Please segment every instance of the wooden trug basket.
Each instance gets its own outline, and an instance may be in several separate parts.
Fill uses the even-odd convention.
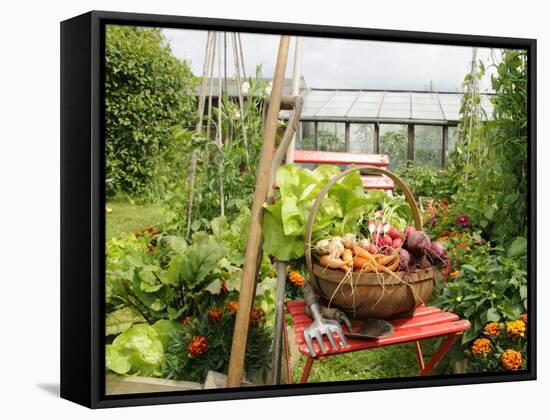
[[[435,273],[433,268],[416,270],[408,274],[402,271],[394,272],[402,281],[398,280],[392,276],[384,273],[370,273],[352,272],[341,286],[340,284],[347,273],[323,267],[312,259],[312,245],[311,241],[314,221],[324,198],[332,186],[350,173],[358,171],[381,174],[391,178],[395,183],[402,190],[411,209],[416,229],[422,231],[422,220],[414,197],[402,180],[392,173],[384,169],[370,166],[360,166],[345,170],[330,180],[318,194],[309,214],[305,234],[305,257],[311,283],[321,298],[330,302],[330,306],[336,307],[347,313],[350,317],[358,319],[375,318],[387,318],[412,314],[417,306],[428,301],[432,295]]]

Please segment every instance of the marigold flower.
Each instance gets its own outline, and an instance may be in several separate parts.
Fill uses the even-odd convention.
[[[221,319],[223,315],[223,314],[222,310],[218,307],[216,307],[209,311],[208,310],[207,316],[209,320],[210,321],[215,324],[219,322]]]
[[[289,274],[289,278],[292,283],[299,287],[303,287],[305,279],[304,278],[301,274],[295,271],[293,271]]]
[[[227,294],[228,290],[226,282],[222,282],[220,286],[220,289],[219,294],[223,296],[225,296]]]
[[[236,315],[238,308],[238,302],[235,301],[225,302],[225,307],[234,315]]]
[[[528,321],[528,317],[527,313],[524,313],[520,315],[520,319],[525,325],[527,328]]]
[[[491,353],[491,345],[489,340],[485,338],[479,338],[474,341],[474,342],[471,348],[471,352],[476,356],[481,356],[487,353]]]
[[[524,337],[525,335],[525,325],[524,323],[521,319],[519,320],[508,322],[506,322],[506,329],[509,336],[513,338],[517,338]]]
[[[494,322],[491,322],[486,325],[485,324],[484,330],[485,334],[489,335],[490,336],[498,336],[500,333],[500,327],[498,323]]]
[[[450,273],[450,275],[451,277],[456,278],[460,276],[461,272],[460,270],[456,270]]]
[[[188,351],[188,355],[190,358],[194,358],[198,357],[204,353],[208,350],[208,342],[206,338],[201,336],[195,336],[187,347]]]
[[[502,354],[501,358],[501,362],[505,369],[510,370],[518,370],[521,366],[523,359],[521,353],[517,351],[512,349],[508,349]]]
[[[189,325],[193,321],[193,317],[191,316],[186,316],[180,320],[180,323],[183,325]]]
[[[460,242],[462,243],[458,243],[460,244],[458,245],[460,249],[464,250],[468,249],[468,245],[464,242]]]
[[[467,215],[463,214],[461,214],[457,216],[456,220],[456,224],[458,224],[462,226],[464,228],[468,227],[470,224],[470,219]]]
[[[251,323],[252,325],[256,325],[265,323],[266,319],[265,311],[261,308],[253,308],[251,314]]]

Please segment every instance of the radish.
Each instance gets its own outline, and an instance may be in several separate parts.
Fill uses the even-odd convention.
[[[397,228],[393,227],[392,228],[388,230],[390,231],[388,233],[391,238],[395,240],[395,239],[400,238],[401,238],[402,235]]]
[[[385,246],[391,247],[392,245],[392,238],[390,236],[386,235],[385,234],[382,238],[382,245]]]
[[[392,248],[396,249],[400,249],[402,247],[403,243],[402,239],[399,237],[392,239]]]
[[[367,251],[371,254],[377,254],[378,252],[378,247],[374,245],[372,245],[368,247]]]

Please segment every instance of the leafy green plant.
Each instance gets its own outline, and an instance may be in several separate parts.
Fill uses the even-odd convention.
[[[113,372],[120,374],[134,374],[144,376],[161,376],[162,368],[164,361],[164,348],[168,341],[170,334],[181,329],[181,325],[165,320],[159,320],[154,325],[140,324],[133,325],[124,332],[116,337],[111,344],[106,345],[106,367]]]
[[[454,279],[441,286],[441,290],[437,291],[433,303],[444,310],[453,312],[470,321],[473,326],[462,336],[462,344],[468,344],[481,333],[484,326],[489,322],[499,322],[505,320],[517,320],[527,309],[527,273],[526,269],[527,245],[525,238],[519,237],[510,244],[507,252],[497,249],[492,249],[488,243],[470,248],[467,252],[463,252],[459,275]]]
[[[105,140],[107,191],[109,197],[119,192],[138,196],[149,191],[151,181],[157,174],[160,160],[165,157],[173,138],[172,131],[177,126],[184,127],[193,121],[195,109],[192,74],[187,63],[174,57],[160,29],[113,25],[107,25],[105,47]]]

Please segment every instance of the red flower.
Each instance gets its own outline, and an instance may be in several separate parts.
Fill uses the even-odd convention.
[[[201,336],[195,336],[187,347],[188,351],[189,358],[194,358],[198,357],[204,353],[208,350],[208,342],[206,338]]]
[[[225,296],[227,294],[228,290],[226,282],[222,282],[221,286],[220,284],[220,289],[219,293],[221,296]]]
[[[223,315],[223,314],[222,310],[218,307],[216,307],[209,311],[208,310],[207,316],[209,320],[215,324],[219,322],[221,319]]]
[[[193,317],[191,316],[186,316],[180,320],[180,323],[183,325],[188,325],[192,323]]]
[[[251,314],[251,323],[252,325],[256,325],[265,323],[266,319],[265,313],[263,309],[261,308],[253,308]]]

